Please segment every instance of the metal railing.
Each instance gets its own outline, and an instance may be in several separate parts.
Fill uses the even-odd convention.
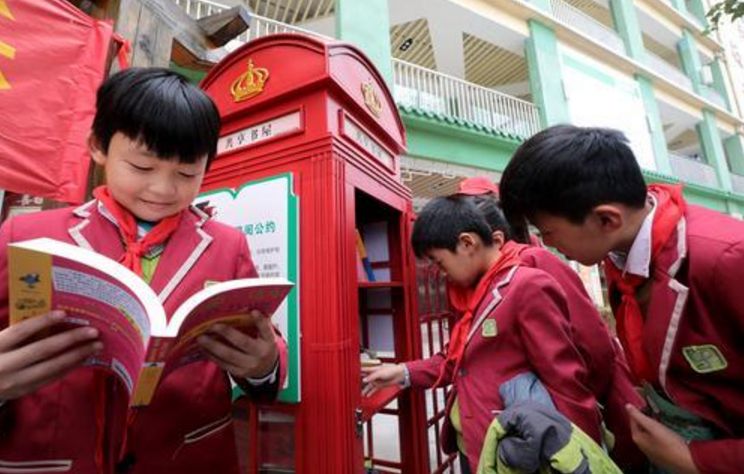
[[[531,103],[454,77],[398,60],[394,60],[394,95],[396,103],[400,106],[412,107],[425,112],[524,138],[528,137],[541,130],[537,106]],[[287,24],[256,15],[251,15],[250,28],[236,39],[245,42],[275,33],[295,33],[327,38],[323,35]],[[173,0],[179,5],[193,18],[198,19],[221,11],[229,7],[207,0]]]
[[[680,86],[692,92],[692,82],[688,76],[682,71],[655,54],[647,50],[646,51],[646,63],[652,70],[672,83]]]
[[[718,182],[715,170],[713,167],[703,162],[683,155],[679,155],[669,151],[670,164],[675,175],[682,180],[686,182],[694,183],[716,188],[718,187]]]
[[[241,35],[238,39],[245,42],[261,37],[273,34],[282,33],[290,33],[301,34],[329,40],[333,38],[313,31],[267,18],[252,14],[250,24],[249,30]]]
[[[735,173],[731,173],[732,189],[739,194],[744,195],[744,176]]]
[[[451,118],[489,129],[525,138],[541,130],[538,111],[534,104],[448,75],[399,60],[393,59],[394,79],[394,95],[396,103],[400,106],[409,107],[438,116]]]
[[[186,11],[188,15],[197,20],[210,15],[221,12],[231,7],[224,5],[207,0],[172,0],[178,5],[182,7]]]
[[[621,55],[625,55],[625,49],[623,41],[617,33],[612,29],[599,22],[579,9],[562,0],[551,0],[551,10],[554,17],[563,23],[579,30],[586,34],[601,44]]]
[[[290,33],[303,34],[325,39],[333,39],[329,37],[313,31],[253,14],[250,14],[249,29],[234,39],[243,42],[247,42],[257,38],[273,34],[282,33]],[[173,0],[176,4],[180,6],[193,18],[197,20],[209,15],[217,13],[230,8],[229,6],[220,4],[209,0]]]

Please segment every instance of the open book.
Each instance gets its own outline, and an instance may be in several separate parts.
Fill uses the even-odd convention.
[[[65,325],[91,326],[98,329],[104,349],[87,360],[85,364],[111,370],[121,379],[131,394],[130,405],[136,406],[149,404],[159,380],[175,368],[204,358],[204,354],[196,342],[196,338],[217,322],[235,327],[249,334],[256,334],[255,319],[249,314],[255,309],[269,317],[276,311],[292,287],[292,283],[282,278],[249,278],[210,284],[183,302],[172,315],[167,315],[155,292],[137,275],[117,262],[90,250],[47,238],[42,238],[9,244],[8,252],[10,325],[55,310],[64,310],[67,315]]]

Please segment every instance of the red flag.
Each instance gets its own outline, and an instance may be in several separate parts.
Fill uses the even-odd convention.
[[[95,92],[104,77],[104,67],[112,32],[111,24],[93,19],[64,0],[0,0],[0,188],[77,204],[84,198],[90,159],[86,143],[95,110]]]

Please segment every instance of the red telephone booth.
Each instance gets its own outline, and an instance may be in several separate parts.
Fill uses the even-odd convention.
[[[365,348],[375,357],[391,363],[420,357],[420,327],[417,319],[415,263],[408,244],[412,209],[410,192],[399,180],[399,156],[405,149],[404,128],[389,90],[369,60],[354,46],[291,34],[281,34],[256,39],[230,55],[212,70],[201,85],[218,105],[223,123],[218,155],[205,182],[206,200],[227,188],[229,196],[237,196],[247,183],[264,183],[278,176],[287,181],[295,207],[284,213],[286,220],[256,219],[239,227],[261,233],[267,244],[259,248],[250,241],[254,257],[272,252],[272,238],[266,234],[296,223],[296,232],[273,239],[277,242],[294,242],[297,290],[296,321],[289,321],[292,395],[271,406],[251,408],[248,428],[240,434],[249,437],[248,472],[354,473],[363,472],[428,473],[426,422],[422,396],[409,390],[389,389],[370,397],[361,396],[360,351]],[[273,206],[280,195],[255,192],[250,200],[231,203],[236,216]],[[274,264],[263,264],[258,270],[270,275]]]

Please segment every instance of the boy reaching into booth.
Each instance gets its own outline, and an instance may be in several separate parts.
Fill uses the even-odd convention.
[[[596,401],[587,385],[587,368],[571,339],[565,296],[556,281],[541,270],[520,266],[519,253],[523,245],[505,241],[502,233],[493,233],[484,216],[466,196],[452,196],[433,199],[418,216],[414,226],[412,242],[416,256],[430,258],[446,273],[450,284],[461,286],[468,294],[467,310],[453,327],[445,360],[435,366],[420,360],[409,364],[410,385],[421,387],[436,386],[443,382],[454,384],[447,403],[442,445],[444,451],[465,453],[471,471],[475,473],[488,427],[496,414],[520,401],[531,400],[558,410],[601,445],[600,422]],[[368,374],[365,380],[371,389],[391,384],[383,372]]]
[[[586,366],[587,372],[586,384],[602,408],[602,419],[612,435],[612,439],[604,437],[613,459],[623,468],[634,469],[645,465],[645,458],[632,443],[628,418],[623,406],[628,403],[642,407],[643,401],[634,388],[621,349],[617,348],[610,333],[576,272],[549,251],[538,245],[518,245],[520,265],[542,270],[555,279],[565,294],[572,339]],[[486,177],[473,177],[460,182],[457,194],[465,201],[472,203],[485,218],[493,235],[506,241],[525,242],[532,241],[528,235],[518,235],[507,222],[498,203],[498,187]],[[417,382],[409,385],[415,388],[430,388],[437,379],[440,366],[446,359],[446,353],[439,353],[428,359],[366,369],[367,380],[380,386],[398,384],[406,380]],[[467,312],[469,290],[448,282],[447,289],[449,306],[456,314],[461,315]]]
[[[527,220],[538,228],[545,243],[555,247],[566,256],[589,266],[604,261],[610,299],[617,323],[617,330],[634,375],[643,387],[650,409],[649,415],[628,406],[634,441],[655,465],[674,473],[739,473],[744,462],[744,351],[740,342],[744,339],[744,309],[740,287],[744,277],[744,222],[685,202],[680,185],[647,185],[627,140],[619,131],[563,125],[544,130],[522,144],[504,172],[501,182],[501,199],[508,218],[520,226]]]
[[[66,317],[57,311],[8,327],[7,245],[12,242],[47,237],[88,248],[118,261],[142,277],[159,296],[168,314],[207,283],[257,276],[243,233],[211,220],[208,215],[191,206],[215,152],[221,122],[216,107],[208,96],[181,76],[165,69],[130,69],[114,74],[100,87],[90,141],[91,158],[104,169],[107,184],[94,190],[95,199],[77,208],[60,209],[11,218],[0,229],[0,413],[0,471],[97,473],[102,472],[208,472],[237,473],[238,464],[231,422],[231,378],[255,400],[274,400],[286,370],[286,346],[267,318],[255,313],[257,334],[249,335],[223,325],[215,325],[199,341],[208,359],[171,372],[160,384],[150,405],[128,411],[128,392],[108,374],[82,365],[102,347],[95,328],[82,328],[49,332]]]
[[[493,232],[501,232],[506,239],[529,244],[521,246],[518,254],[521,265],[542,270],[554,278],[565,293],[572,338],[586,365],[588,374],[587,385],[599,403],[603,421],[612,436],[607,446],[613,459],[625,470],[640,469],[646,465],[646,460],[631,440],[629,419],[624,407],[629,403],[641,408],[645,404],[635,388],[622,350],[600,314],[576,271],[539,243],[534,236],[528,234],[525,225],[522,231],[516,231],[508,224],[498,201],[498,187],[485,177],[463,179],[458,188],[458,193],[465,195],[481,211]],[[467,309],[463,289],[453,285],[447,285],[449,305],[457,312],[462,313]]]

